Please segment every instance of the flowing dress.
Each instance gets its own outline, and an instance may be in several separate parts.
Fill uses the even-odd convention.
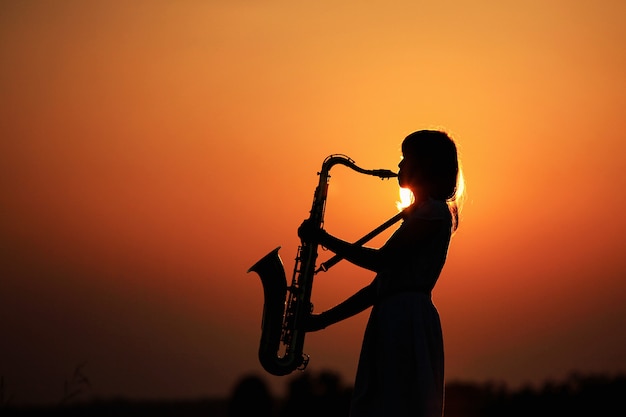
[[[443,413],[444,391],[444,351],[441,325],[438,312],[432,302],[431,293],[445,262],[451,234],[451,216],[445,201],[428,200],[414,209],[387,243],[416,221],[437,221],[436,232],[410,245],[398,255],[396,261],[378,273],[374,281],[377,292],[377,300],[372,308],[365,332],[356,376],[350,417],[395,416],[441,417]]]

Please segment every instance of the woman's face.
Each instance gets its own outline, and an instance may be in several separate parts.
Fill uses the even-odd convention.
[[[426,193],[420,178],[420,171],[418,166],[419,162],[413,157],[405,155],[398,164],[399,169],[398,174],[398,182],[400,187],[410,189],[416,201],[426,197]]]
[[[401,160],[398,165],[399,169],[398,174],[398,182],[400,187],[405,188],[413,189],[415,185],[413,175],[415,171],[415,162],[412,157],[403,156]]]

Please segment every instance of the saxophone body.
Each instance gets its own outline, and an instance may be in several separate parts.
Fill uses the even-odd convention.
[[[248,272],[257,272],[263,285],[264,300],[262,320],[262,332],[258,354],[259,360],[264,369],[271,374],[279,376],[287,375],[297,369],[304,369],[308,363],[309,357],[303,353],[305,332],[302,328],[307,316],[312,312],[311,295],[316,266],[318,242],[301,242],[295,261],[291,285],[288,286],[283,263],[279,253],[280,246],[270,252],[251,267]],[[315,191],[309,219],[317,228],[322,228],[331,168],[338,164],[344,165],[360,173],[385,178],[398,176],[393,171],[382,169],[366,170],[357,166],[352,159],[344,155],[336,154],[326,158],[323,162],[319,175],[319,181]]]

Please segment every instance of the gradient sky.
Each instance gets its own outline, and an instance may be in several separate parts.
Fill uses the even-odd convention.
[[[467,184],[467,198],[447,264],[433,295],[444,325],[447,380],[501,381],[513,386],[566,377],[571,371],[613,373],[626,371],[626,260],[623,249],[626,136],[626,3],[622,1],[274,1],[73,1],[1,2],[0,7],[0,370],[6,396],[16,403],[58,401],[63,395],[63,383],[80,363],[92,386],[85,395],[94,397],[175,398],[228,395],[242,374],[261,374],[279,394],[287,379],[265,375],[257,360],[263,294],[259,278],[245,270],[279,244],[289,278],[298,243],[295,229],[308,214],[320,164],[329,153],[347,153],[360,167],[397,169],[400,142],[407,133],[424,128],[445,128],[458,142]],[[397,183],[359,175],[344,167],[334,168],[326,216],[326,230],[353,241],[396,213]],[[307,337],[305,352],[311,355],[310,372],[331,368],[352,384],[367,312]],[[343,263],[316,278],[313,294],[316,312],[330,307],[371,281],[372,274]]]

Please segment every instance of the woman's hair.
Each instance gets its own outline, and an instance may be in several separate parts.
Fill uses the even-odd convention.
[[[413,166],[421,184],[425,187],[432,198],[447,202],[453,218],[453,230],[456,230],[458,223],[458,202],[463,190],[463,179],[459,164],[456,144],[447,133],[437,130],[421,130],[410,134],[404,140],[402,144],[402,152],[405,157],[410,157],[414,162]]]

